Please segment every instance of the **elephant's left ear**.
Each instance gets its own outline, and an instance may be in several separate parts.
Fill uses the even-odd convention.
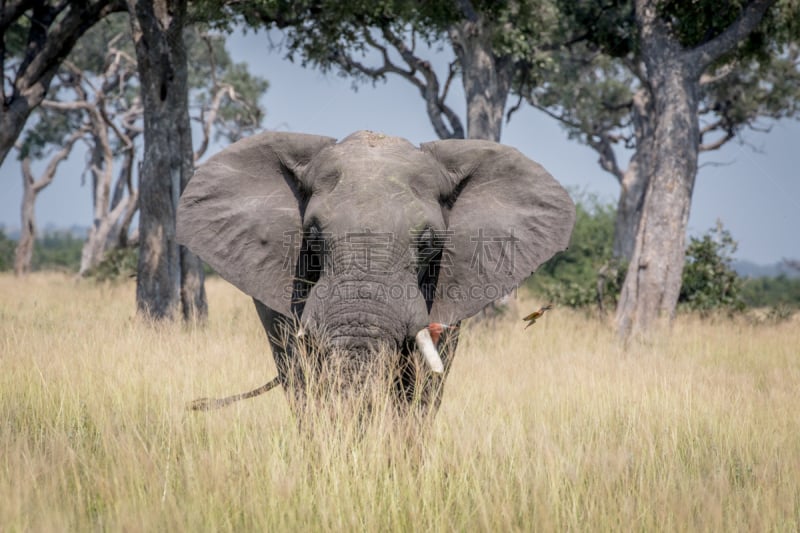
[[[177,240],[208,263],[222,277],[262,303],[284,315],[291,315],[292,291],[301,239],[301,211],[305,197],[311,185],[304,180],[305,169],[320,151],[336,142],[333,138],[306,134],[282,132],[263,132],[236,142],[211,158],[198,169],[182,194],[177,212]]]
[[[564,188],[542,167],[513,148],[488,141],[470,140],[442,140],[421,145],[421,149],[431,154],[444,168],[447,182],[443,185],[440,198],[448,231],[445,237],[435,297],[431,311],[431,319],[436,322],[451,323],[471,316],[493,301],[509,293],[542,264],[556,253],[567,248],[575,220],[575,206]]]

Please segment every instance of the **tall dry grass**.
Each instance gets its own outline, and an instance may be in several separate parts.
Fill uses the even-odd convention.
[[[678,320],[672,331],[624,349],[603,323],[558,308],[525,332],[517,319],[466,326],[440,411],[428,433],[416,444],[409,444],[379,420],[359,438],[354,438],[350,420],[341,421],[343,431],[299,432],[280,390],[217,412],[185,412],[184,403],[199,396],[219,396],[252,388],[274,376],[274,366],[250,299],[218,279],[208,282],[211,317],[207,328],[151,327],[134,318],[134,286],[78,284],[58,275],[37,275],[21,281],[3,274],[0,287],[0,531],[125,530],[132,531],[325,530],[349,531],[472,530],[614,530],[799,531],[800,523],[800,331],[797,322],[756,326],[741,322]]]

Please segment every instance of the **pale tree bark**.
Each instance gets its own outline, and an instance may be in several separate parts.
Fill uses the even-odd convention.
[[[14,75],[10,89],[10,94],[6,94],[5,83],[0,84],[0,166],[21,133],[30,114],[44,100],[52,80],[56,74],[61,63],[70,52],[77,41],[90,27],[110,13],[124,9],[125,5],[122,0],[89,0],[78,2],[52,2],[41,0],[18,0],[1,3],[0,8],[0,73],[5,76],[9,60],[4,40],[4,32],[24,16],[28,16],[31,22],[25,49],[19,61],[13,65]]]
[[[109,116],[104,110],[105,98],[101,92],[90,110],[93,146],[91,165],[91,170],[93,189],[93,222],[83,247],[79,275],[84,276],[101,263],[107,251],[113,248],[125,246],[130,222],[137,209],[138,192],[132,185],[132,170],[135,159],[135,149],[134,140],[138,132],[123,130],[113,125]],[[119,173],[112,198],[112,188],[115,157],[111,147],[110,132],[112,125],[118,140],[126,146],[122,166]]]
[[[94,190],[94,213],[92,225],[82,250],[79,275],[85,276],[102,261],[107,251],[125,243],[130,221],[135,213],[138,194],[131,186],[129,168],[132,164],[132,152],[129,163],[127,154],[118,178],[113,202],[110,198],[111,186],[113,175],[113,158],[106,134],[93,134],[96,154],[91,171]],[[127,190],[127,194],[119,192]],[[129,151],[133,151],[132,145]]]
[[[503,117],[511,85],[514,68],[513,61],[508,57],[495,55],[492,43],[493,34],[486,28],[484,18],[472,12],[470,18],[452,28],[450,32],[450,39],[462,70],[462,80],[465,92],[467,108],[467,137],[471,139],[482,139],[500,142]]]
[[[115,90],[135,73],[135,61],[112,47],[108,57],[108,67],[101,77],[100,83],[89,83],[84,78],[83,72],[68,61],[64,61],[63,67],[68,74],[59,88],[72,90],[75,94],[75,101],[59,101],[45,100],[41,104],[44,108],[61,112],[79,111],[87,116],[87,122],[83,129],[87,129],[91,150],[87,168],[91,175],[92,187],[93,219],[81,255],[79,275],[85,276],[102,261],[107,251],[125,240],[118,232],[127,231],[136,208],[137,192],[132,186],[131,177],[132,158],[135,150],[134,139],[139,131],[129,122],[137,120],[132,116],[141,115],[141,110],[136,99],[125,111],[119,110],[119,117],[107,109],[106,92]],[[115,197],[111,198],[115,157],[112,147],[111,135],[112,131],[125,150],[123,167],[114,190]],[[119,128],[114,122],[115,117],[123,124]]]
[[[204,319],[207,315],[202,264],[198,258],[176,243],[175,236],[175,218],[179,196],[189,180],[193,169],[193,157],[188,109],[187,56],[182,34],[186,19],[187,0],[128,0],[133,38],[135,43],[144,114],[144,152],[139,191],[140,198],[139,255],[137,282],[137,307],[141,315],[155,320],[176,318],[181,311],[185,320]]]
[[[134,216],[138,210],[138,190],[133,187],[133,171],[135,164],[135,149],[132,147],[125,152],[111,205],[111,213],[108,218],[114,223],[108,234],[105,249],[124,248],[129,245],[129,231]],[[124,208],[118,207],[124,204]]]
[[[612,257],[629,263],[633,255],[635,242],[643,207],[645,194],[650,173],[646,167],[651,160],[654,132],[654,112],[648,90],[641,88],[634,95],[632,101],[632,118],[636,143],[636,149],[626,169],[619,173],[620,193],[615,220],[614,237],[612,249]]]
[[[685,238],[691,200],[697,169],[700,135],[698,115],[698,99],[701,75],[709,65],[730,51],[756,27],[773,0],[754,0],[747,5],[738,19],[719,36],[695,48],[683,49],[658,15],[657,0],[636,0],[635,7],[641,54],[647,73],[647,83],[655,112],[655,125],[647,173],[648,177],[642,212],[632,257],[621,293],[616,316],[618,331],[623,337],[645,333],[658,323],[673,318],[680,290],[685,250]]]
[[[617,309],[618,326],[622,334],[645,331],[660,317],[672,318],[679,294],[684,261],[685,235],[692,192],[697,169],[697,154],[698,126],[696,117],[697,103],[697,91],[683,65],[672,57],[663,57],[664,66],[652,61],[661,68],[656,72],[664,74],[651,80],[655,100],[660,109],[658,120],[654,134],[654,147],[651,162],[652,173],[648,183],[633,253]]]
[[[23,196],[21,208],[21,232],[15,251],[14,271],[18,277],[27,274],[30,270],[37,230],[36,226],[35,205],[38,194],[52,183],[59,165],[67,159],[74,145],[85,133],[85,129],[80,129],[72,134],[66,141],[64,145],[51,159],[42,174],[37,180],[33,174],[30,157],[23,157],[21,162],[23,185]]]

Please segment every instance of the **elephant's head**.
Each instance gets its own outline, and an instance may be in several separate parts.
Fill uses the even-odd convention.
[[[416,147],[403,139],[360,130],[338,143],[333,138],[302,134],[267,132],[236,142],[200,167],[184,192],[178,211],[178,239],[230,282],[279,314],[297,317],[305,330],[324,326],[334,347],[363,356],[381,342],[403,349],[431,338],[421,334],[430,323],[456,324],[506,294],[555,253],[567,247],[575,215],[574,205],[563,188],[540,166],[512,148],[486,141],[450,140],[432,142]]]

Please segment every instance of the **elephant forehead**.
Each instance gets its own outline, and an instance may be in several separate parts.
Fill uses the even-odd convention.
[[[373,145],[360,138],[330,147],[315,159],[307,170],[303,180],[310,185],[314,194],[324,194],[334,192],[341,194],[356,194],[362,197],[378,194],[382,197],[412,193],[426,198],[435,194],[439,189],[441,169],[427,154],[418,150],[405,141],[401,143],[390,143]]]
[[[361,130],[353,133],[338,143],[339,146],[349,145],[350,146],[362,145],[372,147],[381,147],[394,146],[409,150],[417,150],[410,142],[405,139],[400,137],[396,137],[377,132],[365,130]]]

